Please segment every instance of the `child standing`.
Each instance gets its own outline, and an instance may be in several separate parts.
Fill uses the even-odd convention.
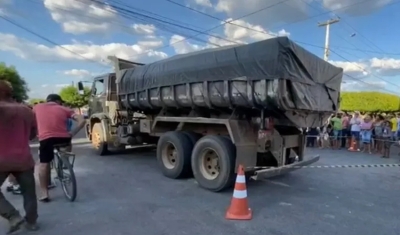
[[[330,138],[329,134],[332,128],[331,127],[330,123],[328,122],[327,124],[320,128],[319,135],[320,149],[326,148],[331,146],[330,143]]]
[[[369,153],[372,154],[371,148],[372,136],[372,132],[373,124],[370,116],[367,115],[364,119],[360,126],[360,131],[362,142],[363,152],[366,152],[367,149]]]

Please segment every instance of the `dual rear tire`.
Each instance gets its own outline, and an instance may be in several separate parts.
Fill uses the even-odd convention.
[[[198,134],[191,132],[186,132],[175,131],[168,132],[161,136],[157,145],[157,159],[163,174],[167,177],[173,179],[190,177],[192,174],[200,187],[216,192],[222,191],[233,186],[235,178],[235,169],[236,149],[231,140],[223,136],[209,135],[202,137]]]

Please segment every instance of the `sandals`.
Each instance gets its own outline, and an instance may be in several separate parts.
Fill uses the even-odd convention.
[[[47,196],[48,197],[43,197],[38,199],[39,201],[45,203],[49,203],[51,201],[49,197]]]

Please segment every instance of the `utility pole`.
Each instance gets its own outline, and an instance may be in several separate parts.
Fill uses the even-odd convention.
[[[324,60],[327,61],[328,61],[329,53],[329,47],[330,29],[330,25],[331,25],[340,21],[340,18],[336,18],[338,19],[331,19],[321,23],[318,23],[318,26],[321,27],[326,27],[325,47],[324,50]]]

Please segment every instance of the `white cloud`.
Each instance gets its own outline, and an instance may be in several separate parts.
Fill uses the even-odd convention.
[[[278,33],[274,33],[266,30],[260,25],[254,25],[247,22],[243,20],[238,20],[232,21],[232,18],[225,20],[230,23],[224,25],[224,33],[227,38],[231,40],[237,41],[248,42],[264,40],[278,36],[289,36],[290,34],[284,30],[279,31]]]
[[[206,48],[203,46],[201,46],[194,44],[189,43],[186,39],[185,41],[185,37],[178,35],[173,35],[170,40],[170,43],[171,45],[174,49],[176,54],[184,54]]]
[[[7,6],[11,4],[11,0],[0,0],[0,16],[4,16],[8,15],[6,8]]]
[[[150,24],[133,24],[132,27],[135,33],[139,34],[150,35],[154,34],[156,30],[156,27],[154,25]]]
[[[193,0],[194,3],[200,6],[207,7],[211,7],[213,6],[210,0]]]
[[[400,59],[386,58],[381,59],[377,58],[373,58],[362,62],[354,62],[332,61],[329,62],[333,64],[344,69],[344,75],[343,80],[342,89],[346,91],[361,91],[363,90],[378,91],[386,90],[392,87],[387,87],[390,78],[385,78],[388,82],[382,80],[382,77],[389,77],[400,76]],[[398,88],[400,84],[396,87],[396,81],[390,82],[393,86],[392,88]]]
[[[358,78],[368,76],[372,77],[383,76],[400,76],[400,59],[388,58],[374,58],[361,62],[355,62],[333,61],[329,62],[335,65],[343,68],[345,73]]]
[[[70,83],[65,83],[61,84],[42,84],[38,86],[34,86],[30,87],[31,89],[28,94],[28,95],[30,99],[34,98],[38,98],[45,99],[47,95],[51,94],[52,93],[58,93],[62,90],[61,89],[72,84]]]
[[[71,86],[71,84],[55,84],[57,85],[53,85],[57,88],[63,88],[69,86]]]
[[[378,80],[370,81],[360,81],[348,80],[344,82],[343,81],[341,88],[342,91],[380,91],[385,90],[387,83],[383,81],[376,81]]]
[[[350,0],[291,0],[283,2],[280,0],[250,0],[216,0],[215,10],[226,13],[230,18],[237,18],[250,12],[254,12],[272,5],[270,8],[246,18],[247,21],[254,24],[261,24],[265,27],[269,27],[278,23],[284,22],[285,23],[289,23],[308,18],[310,16],[316,12],[310,10],[309,4],[313,4],[320,5],[321,3],[325,10],[338,10],[337,13],[343,13],[351,15],[369,14],[370,13],[377,10],[394,1],[395,0],[376,0],[372,1]],[[348,6],[356,3],[360,3],[352,7],[342,8]]]
[[[118,16],[117,12],[111,7],[107,5],[97,3],[93,1],[87,0],[43,0],[44,5],[49,11],[53,20],[60,24],[64,31],[72,34],[95,33],[99,33],[106,32],[112,28],[111,21],[115,20]]]
[[[345,73],[350,75],[351,76],[360,78],[359,77],[367,76],[369,74],[368,69],[368,64],[366,64],[361,62],[357,62],[337,61],[328,61],[332,64],[338,67],[339,67],[343,68],[344,72]]]
[[[137,43],[138,45],[148,49],[152,49],[157,48],[163,46],[163,41],[161,40],[151,40],[147,41],[138,41]]]
[[[79,78],[86,78],[95,75],[87,70],[81,69],[72,69],[70,70],[60,71],[60,73],[61,73],[68,76]]]
[[[205,46],[190,43],[182,36],[178,35],[174,35],[171,37],[170,44],[174,44],[172,46],[177,54],[181,54],[212,47],[216,47],[216,45],[223,46],[233,45],[238,44],[244,44],[257,41],[263,40],[274,37],[279,36],[288,36],[291,34],[283,29],[276,33],[266,30],[262,26],[258,25],[254,25],[247,22],[243,20],[232,21],[232,19],[228,19],[224,22],[220,22],[225,26],[223,30],[224,34],[221,38],[218,38],[210,36],[208,39],[209,44]]]
[[[11,34],[0,33],[0,51],[5,51],[10,52],[21,58],[44,62],[81,60],[82,61],[97,61],[104,64],[107,64],[107,56],[114,55],[120,58],[130,60],[141,62],[147,62],[157,60],[168,57],[166,53],[160,51],[156,51],[151,49],[155,44],[146,45],[142,41],[141,45],[137,44],[112,43],[100,45],[86,43],[76,42],[69,44],[60,45],[64,48],[40,44],[26,40]],[[71,51],[75,52],[76,54],[69,52]]]
[[[247,14],[250,12],[255,12],[265,8],[269,6],[274,6],[270,8],[246,18],[246,20],[253,24],[260,24],[262,21],[262,25],[267,27],[280,22],[290,22],[308,17],[308,5],[302,1],[295,0],[291,0],[284,2],[280,0],[271,0],[267,1],[263,0],[234,0],[236,1],[228,0],[218,0],[215,8],[217,11],[226,13],[229,17],[233,18],[237,18]]]
[[[386,76],[395,76],[400,75],[400,61],[399,59],[387,58],[380,59],[376,58],[372,58],[370,61],[370,65],[379,75]]]
[[[370,1],[350,0],[322,0],[322,4],[325,9],[330,10],[336,11],[339,13],[343,13],[351,15],[363,15],[368,14],[381,8],[394,1],[392,0],[376,0]],[[358,3],[363,3],[361,4],[356,4]],[[345,7],[347,6],[352,6],[350,7]]]

